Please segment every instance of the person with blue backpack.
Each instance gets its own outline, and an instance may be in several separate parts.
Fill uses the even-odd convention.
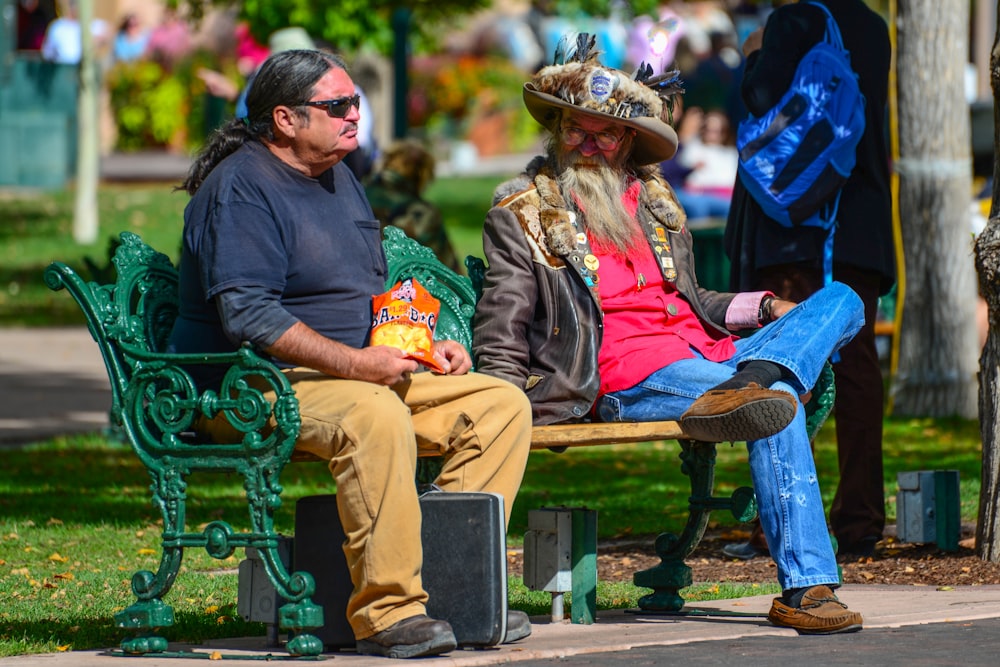
[[[781,6],[770,14],[763,30],[749,35],[743,48],[747,59],[740,94],[751,116],[740,127],[741,164],[723,242],[731,263],[730,287],[735,290],[768,290],[786,300],[801,302],[831,280],[848,284],[864,302],[865,326],[833,361],[836,390],[835,408],[840,479],[828,520],[842,555],[871,556],[883,533],[885,520],[882,453],[883,387],[874,331],[879,296],[889,292],[895,281],[886,115],[891,48],[886,21],[860,0],[805,0]],[[807,117],[818,118],[821,111],[829,118],[805,128],[800,134],[816,141],[772,142],[782,129]],[[835,65],[821,65],[810,71],[809,64],[820,49],[828,59],[845,50],[850,70],[832,74]],[[767,552],[757,530],[749,543],[727,547],[728,554],[746,558]],[[810,86],[808,78],[826,76],[826,100],[801,92],[823,89],[821,85]],[[836,142],[854,133],[846,149]]]

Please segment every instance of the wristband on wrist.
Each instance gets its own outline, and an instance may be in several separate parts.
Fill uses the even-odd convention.
[[[763,326],[769,323],[773,320],[772,313],[772,305],[775,299],[775,297],[771,295],[765,295],[760,302],[758,313],[758,325]]]

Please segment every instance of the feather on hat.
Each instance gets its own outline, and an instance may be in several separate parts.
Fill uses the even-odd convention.
[[[600,52],[595,48],[596,38],[586,33],[580,33],[572,46],[565,36],[556,49],[554,63],[539,70],[530,82],[524,83],[523,99],[531,116],[550,131],[555,132],[563,109],[605,120],[633,129],[640,135],[633,145],[632,158],[636,164],[645,165],[669,159],[676,151],[678,141],[676,133],[669,123],[673,105],[671,97],[682,92],[678,72],[674,71],[650,79],[651,69],[643,63],[638,69],[634,79],[622,71],[604,67],[599,61]]]

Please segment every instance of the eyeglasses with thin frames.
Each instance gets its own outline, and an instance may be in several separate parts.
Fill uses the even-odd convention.
[[[329,116],[333,118],[343,119],[350,113],[351,107],[360,107],[360,95],[356,94],[352,96],[326,100],[307,101],[302,105],[315,107],[324,108]]]
[[[614,150],[622,140],[624,136],[619,136],[609,132],[588,132],[579,127],[571,126],[564,126],[561,131],[562,139],[567,146],[575,147],[583,144],[588,136],[593,138],[594,142],[600,150]]]

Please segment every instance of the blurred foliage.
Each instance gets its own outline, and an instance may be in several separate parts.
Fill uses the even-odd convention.
[[[301,26],[312,36],[334,46],[338,52],[353,53],[369,51],[390,55],[393,49],[393,21],[406,16],[409,20],[408,34],[414,43],[435,44],[436,29],[443,21],[490,6],[490,0],[395,0],[373,3],[368,0],[344,0],[334,3],[323,0],[242,0],[239,17],[247,20],[255,39],[265,44],[272,31],[291,26]],[[186,0],[193,17],[203,15],[209,6],[231,6],[231,0]]]
[[[125,152],[163,146],[182,151],[202,145],[206,137],[221,122],[226,102],[208,95],[204,83],[194,74],[202,67],[221,71],[237,81],[243,82],[232,62],[220,62],[218,55],[205,51],[198,51],[183,58],[169,70],[149,59],[117,63],[108,71],[107,82],[117,129],[117,149]]]
[[[495,55],[464,55],[460,56],[435,56],[415,58],[411,61],[408,108],[408,120],[411,127],[433,129],[448,125],[461,126],[473,117],[514,110],[522,110],[521,89],[527,76],[506,58]]]
[[[405,16],[409,22],[408,34],[416,52],[426,52],[436,45],[442,32],[439,26],[452,24],[456,17],[490,7],[492,0],[391,0],[375,3],[365,0],[344,0],[334,3],[323,0],[243,0],[239,17],[247,20],[253,35],[262,43],[267,43],[268,36],[275,30],[294,25],[303,27],[311,35],[335,46],[337,51],[347,53],[371,51],[390,56],[393,49],[393,21]],[[656,0],[636,0],[626,3],[621,0],[536,0],[532,4],[541,12],[549,15],[606,17],[617,11],[632,16],[656,13],[660,3]],[[202,16],[209,6],[231,6],[231,0],[186,0],[192,17]],[[168,4],[176,5],[178,0],[168,0]]]
[[[344,53],[392,54],[395,36],[394,25],[405,20],[409,49],[415,54],[437,52],[442,37],[460,26],[459,18],[491,6],[491,0],[391,0],[372,4],[369,0],[342,0],[334,4],[322,0],[241,0],[238,17],[246,21],[257,41],[265,44],[273,31],[293,25],[302,26],[310,35]],[[184,59],[168,72],[152,61],[115,65],[108,77],[119,138],[117,148],[126,151],[155,147],[188,150],[200,146],[228,110],[223,102],[205,94],[204,84],[194,73],[200,65],[225,73],[241,86],[244,82],[232,63],[205,52]],[[408,107],[410,126],[430,137],[466,138],[473,120],[500,113],[508,117],[506,132],[511,149],[520,150],[537,139],[538,129],[523,112],[519,91],[526,77],[506,56],[487,53],[474,55],[429,57],[411,56],[412,79]],[[638,0],[627,4],[617,0],[535,0],[535,10],[546,15],[603,17],[616,13],[629,16],[657,11],[657,0]],[[212,7],[231,6],[231,0],[167,0],[167,6],[186,6],[187,14],[196,21]],[[428,70],[428,62],[440,71]]]

